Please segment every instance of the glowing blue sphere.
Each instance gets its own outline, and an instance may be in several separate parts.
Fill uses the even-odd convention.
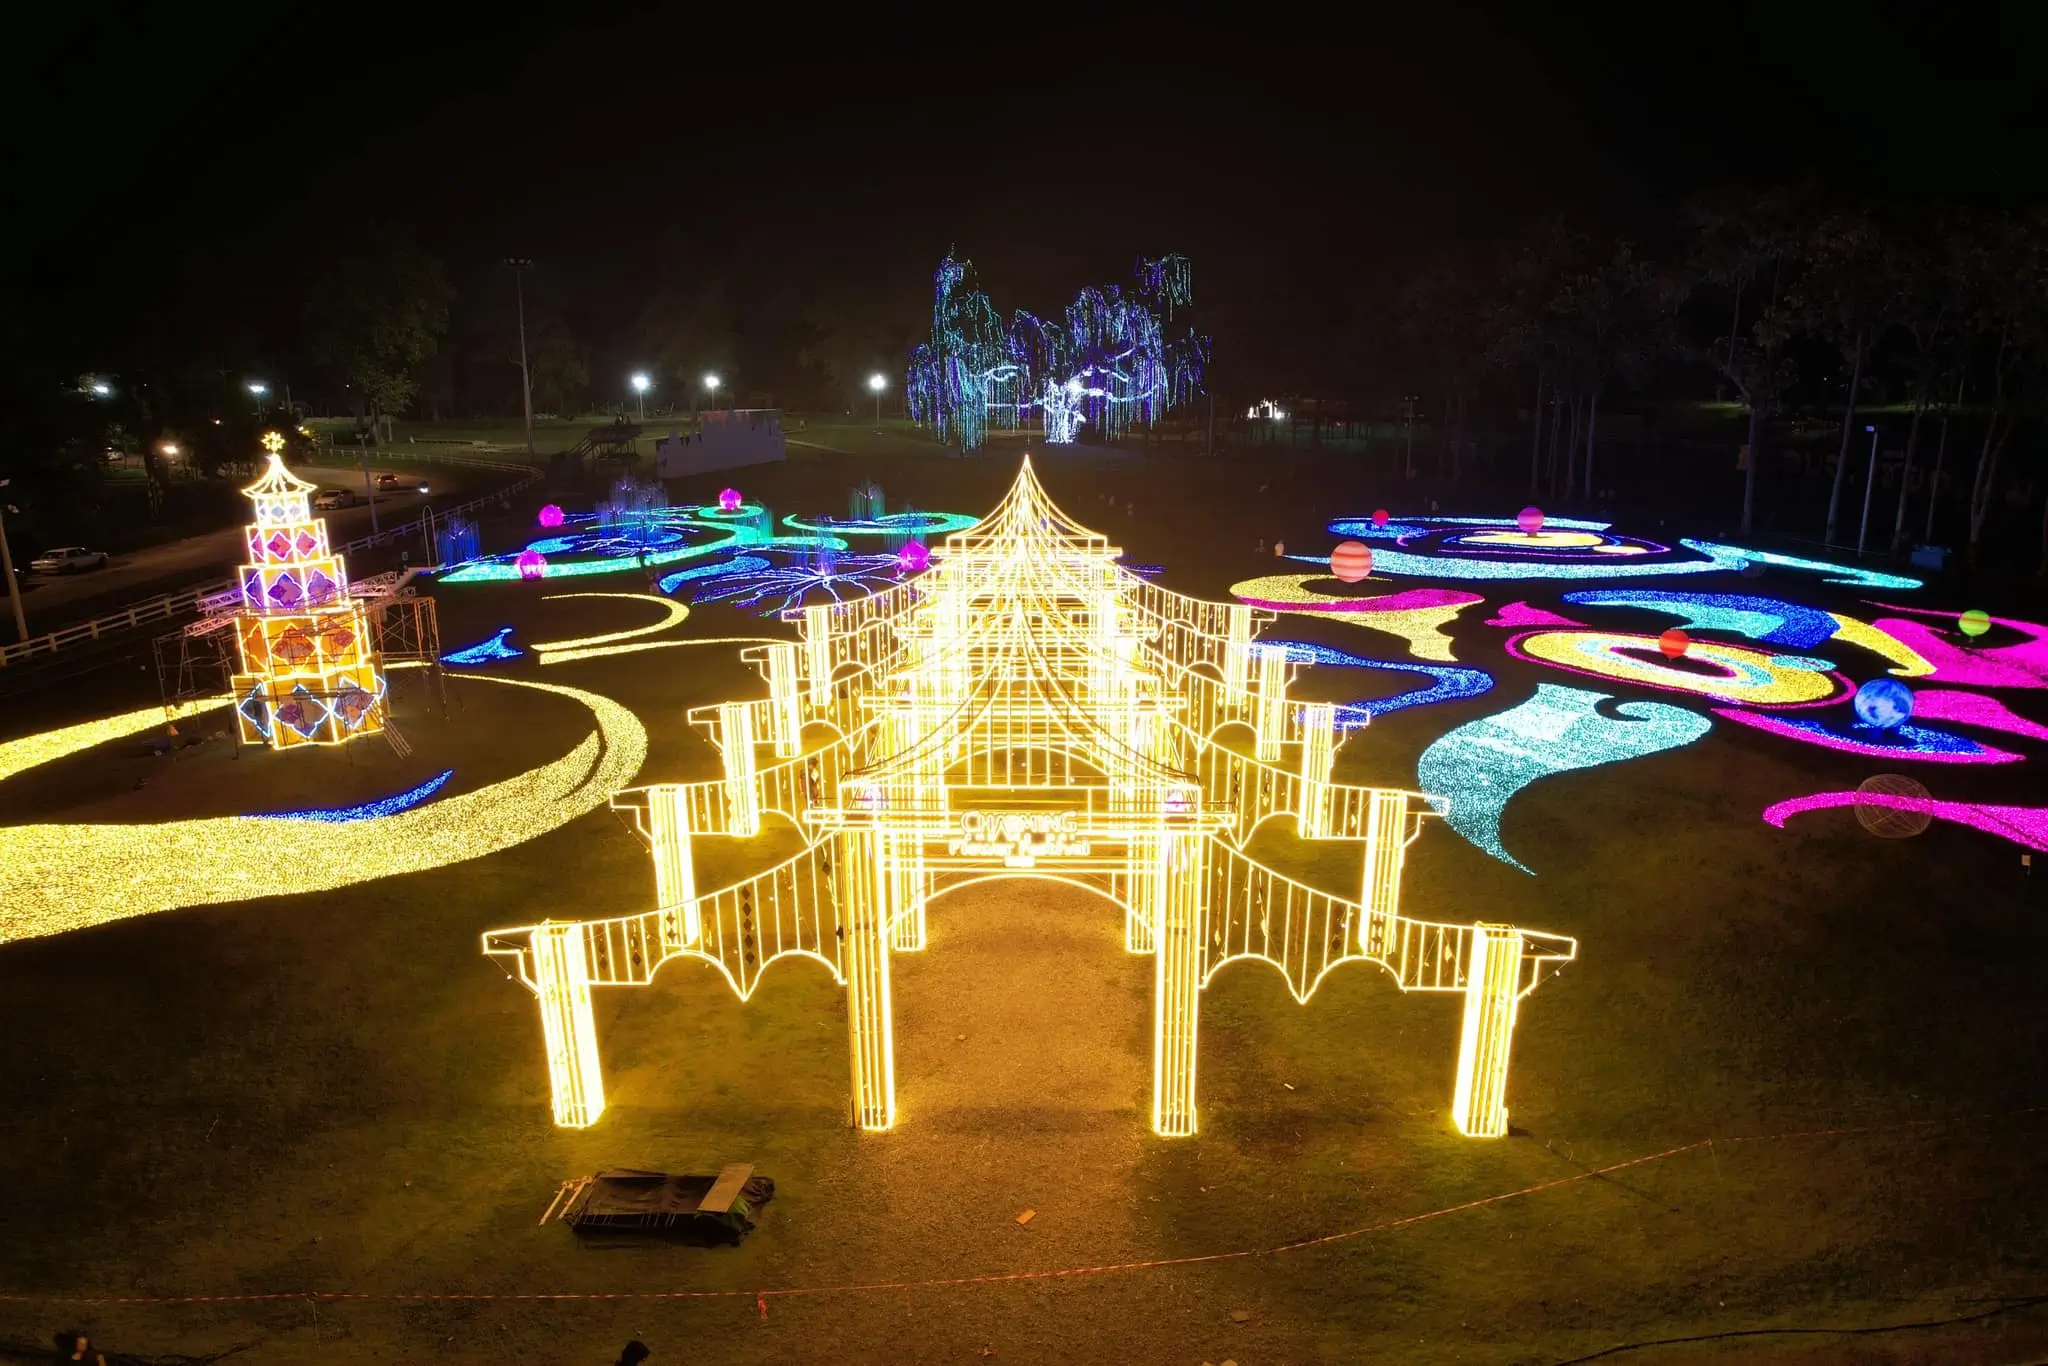
[[[1859,686],[1853,700],[1855,714],[1863,725],[1885,731],[1896,729],[1910,718],[1913,708],[1913,694],[1908,687],[1894,678],[1878,677]]]

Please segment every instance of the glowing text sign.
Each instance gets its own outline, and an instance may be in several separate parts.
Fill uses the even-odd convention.
[[[960,836],[948,842],[950,855],[972,857],[1001,857],[1006,868],[1032,869],[1039,858],[1088,857],[1091,845],[1079,836],[1075,812],[988,812],[973,810],[962,812]]]

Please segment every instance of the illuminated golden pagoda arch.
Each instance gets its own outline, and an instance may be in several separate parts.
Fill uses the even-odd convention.
[[[1289,700],[1295,667],[1284,650],[1255,641],[1273,614],[1180,596],[1118,566],[1119,549],[1067,517],[1043,492],[1027,460],[1007,496],[975,527],[949,535],[927,572],[872,597],[791,610],[801,640],[745,650],[768,684],[766,697],[693,709],[689,718],[721,751],[723,776],[703,782],[636,787],[614,797],[649,843],[655,868],[653,906],[627,915],[489,931],[483,945],[538,995],[558,1125],[585,1127],[605,1108],[591,988],[648,984],[665,961],[688,955],[714,964],[744,1000],[772,961],[797,954],[822,961],[847,990],[852,1122],[879,1131],[896,1121],[890,957],[926,947],[925,905],[940,892],[1002,875],[1048,876],[1098,891],[1124,908],[1126,949],[1154,957],[1153,1129],[1166,1137],[1194,1134],[1199,993],[1227,962],[1256,958],[1278,969],[1303,1003],[1333,967],[1354,960],[1379,964],[1404,991],[1460,992],[1466,1003],[1451,1113],[1465,1135],[1504,1135],[1509,1051],[1519,1001],[1577,951],[1573,939],[1501,925],[1418,921],[1400,907],[1404,855],[1431,811],[1420,793],[1331,782],[1337,735],[1333,705]],[[1244,852],[1254,829],[1290,817],[1304,839],[1353,841],[1362,848],[1358,895],[1336,896],[1287,877]],[[756,836],[769,818],[800,829],[804,847],[774,866],[715,890],[696,884],[695,839]]]

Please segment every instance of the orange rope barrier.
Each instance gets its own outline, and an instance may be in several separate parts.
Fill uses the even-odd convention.
[[[473,1302],[743,1299],[752,1295],[764,1319],[769,1298],[930,1289],[1081,1277],[1272,1256],[1394,1230],[1606,1176],[1712,1146],[1850,1136],[2015,1118],[2048,1113],[2048,1104],[2003,1112],[1879,1125],[1850,1126],[1758,1135],[1702,1139],[1525,1187],[1364,1226],[1267,1247],[1075,1267],[900,1281],[847,1282],[832,1285],[767,1289],[556,1292],[412,1292],[302,1291],[195,1296],[77,1296],[0,1293],[0,1303],[173,1305],[303,1300],[338,1302]]]

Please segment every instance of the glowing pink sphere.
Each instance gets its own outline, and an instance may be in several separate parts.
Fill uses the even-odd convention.
[[[1371,519],[1375,527],[1385,527],[1390,519],[1388,510],[1380,508],[1373,512]]]
[[[1524,534],[1534,536],[1542,530],[1545,520],[1545,516],[1541,509],[1534,506],[1527,506],[1518,513],[1515,523]]]
[[[563,524],[564,518],[563,510],[558,505],[550,503],[540,509],[538,515],[538,522],[541,527],[549,529],[559,528]]]
[[[737,512],[744,502],[741,493],[736,489],[728,487],[719,492],[717,500],[720,510],[728,513]]]
[[[908,541],[900,549],[897,557],[900,570],[907,573],[921,573],[929,566],[929,552],[927,546],[915,541]]]
[[[530,548],[521,552],[515,562],[518,573],[522,580],[537,580],[545,577],[547,569],[547,561],[541,553]]]

